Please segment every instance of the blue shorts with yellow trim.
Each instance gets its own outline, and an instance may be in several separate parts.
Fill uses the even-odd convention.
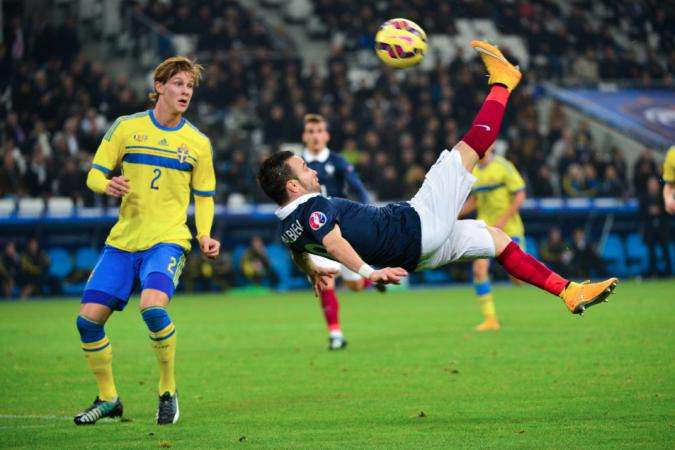
[[[120,311],[124,309],[136,283],[143,289],[150,288],[165,292],[170,299],[178,283],[185,261],[185,250],[177,244],[157,244],[149,249],[138,252],[128,252],[109,246],[105,247],[94,269],[91,274],[82,297],[81,303],[98,303]]]

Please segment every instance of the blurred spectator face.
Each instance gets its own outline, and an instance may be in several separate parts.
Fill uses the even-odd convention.
[[[647,189],[649,194],[653,196],[657,196],[660,195],[660,184],[657,178],[655,177],[650,177],[648,180],[647,185]]]
[[[167,110],[171,113],[178,113],[183,114],[188,108],[194,89],[194,76],[188,72],[179,72],[164,83],[155,82],[155,89],[160,95],[158,101],[162,103]]]
[[[605,180],[610,181],[616,180],[618,177],[618,175],[615,167],[611,165],[610,165],[606,167],[604,175]]]
[[[580,166],[577,164],[571,164],[569,167],[568,172],[571,179],[575,181],[579,181],[583,180],[582,172]]]
[[[37,239],[33,238],[32,238],[28,241],[27,246],[27,248],[28,252],[34,254],[38,252],[39,250],[39,245]]]
[[[550,178],[550,172],[548,166],[544,165],[541,165],[538,171],[539,178],[547,180]]]
[[[14,243],[12,242],[8,242],[5,247],[5,253],[11,256],[17,255],[16,254],[16,248]]]
[[[259,253],[264,253],[265,251],[264,244],[260,236],[254,236],[251,241],[251,246],[253,249]]]
[[[573,238],[575,242],[581,242],[585,241],[585,233],[583,229],[581,228],[576,228],[573,233]]]
[[[597,175],[596,169],[593,165],[587,164],[584,169],[586,179],[595,179]]]
[[[557,243],[561,241],[561,232],[559,228],[557,227],[553,227],[549,232],[549,242],[552,243]]]
[[[320,121],[316,122],[306,122],[304,128],[302,139],[303,142],[312,153],[317,153],[323,150],[326,146],[330,139],[330,135],[327,129],[327,125],[325,121]]]

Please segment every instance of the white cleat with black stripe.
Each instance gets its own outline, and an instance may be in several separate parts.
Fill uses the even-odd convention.
[[[94,425],[99,419],[106,418],[112,418],[121,417],[123,414],[123,406],[119,397],[116,398],[115,401],[102,401],[97,396],[92,405],[77,414],[74,418],[74,423],[77,425]]]
[[[178,396],[176,391],[172,396],[170,392],[166,392],[159,397],[159,403],[156,416],[156,421],[158,425],[174,424],[178,421],[180,413],[179,414]]]

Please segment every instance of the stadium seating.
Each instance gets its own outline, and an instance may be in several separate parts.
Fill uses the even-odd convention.
[[[640,275],[646,273],[648,269],[648,250],[640,235],[636,233],[628,235],[626,242],[626,253],[627,275],[632,276]]]
[[[622,276],[628,273],[623,247],[623,244],[619,236],[614,234],[610,234],[605,242],[603,247],[600,251],[601,258],[604,260],[608,272],[620,276]]]
[[[50,261],[49,275],[61,280],[71,273],[74,266],[72,256],[66,249],[60,248],[52,248],[48,250]]]

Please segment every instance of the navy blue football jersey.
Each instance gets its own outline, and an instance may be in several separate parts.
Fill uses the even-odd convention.
[[[402,267],[409,271],[414,271],[420,259],[421,247],[421,228],[419,215],[407,202],[393,203],[381,207],[366,205],[340,198],[327,198],[318,194],[308,194],[277,210],[277,216],[282,220],[281,239],[291,249],[301,252],[306,252],[334,259],[326,250],[322,243],[323,238],[338,224],[343,237],[347,240],[366,263],[380,267]]]
[[[354,167],[341,156],[332,152],[326,148],[316,156],[305,150],[302,156],[305,160],[310,168],[316,171],[319,181],[322,186],[322,193],[328,197],[332,197],[347,198],[346,187],[348,186],[351,193],[362,203],[369,203],[368,193],[363,184],[354,170]]]

